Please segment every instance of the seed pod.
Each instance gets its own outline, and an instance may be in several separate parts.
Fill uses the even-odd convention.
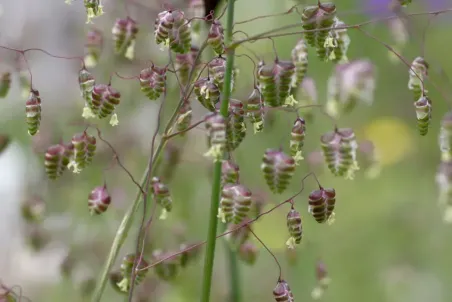
[[[238,165],[236,164],[231,160],[224,160],[222,164],[222,183],[224,184],[231,183],[229,184],[234,184],[238,183],[240,170]]]
[[[316,85],[314,80],[309,77],[305,77],[302,82],[297,92],[298,105],[303,108],[299,109],[302,112],[304,119],[308,122],[313,120],[313,111],[314,105],[318,104],[318,98]]]
[[[415,108],[418,127],[419,132],[421,136],[425,136],[428,132],[432,117],[432,105],[431,101],[428,97],[424,96],[414,103]]]
[[[220,218],[223,223],[226,223],[231,222],[234,216],[234,192],[235,184],[228,183],[223,186],[221,193],[220,203],[220,207],[218,211],[218,218]]]
[[[152,67],[143,69],[140,73],[140,78],[139,76],[140,84],[140,88],[143,93],[151,100],[156,100],[166,91],[167,69],[166,67],[161,68],[154,65]]]
[[[32,196],[24,201],[21,206],[21,211],[22,217],[26,222],[31,223],[38,223],[43,221],[46,208],[46,205],[44,201],[41,197],[36,196]]]
[[[181,131],[180,136],[184,136],[186,132],[181,132],[187,130],[190,127],[192,119],[192,108],[190,103],[188,100],[184,100],[182,105],[180,108],[178,113],[178,117],[176,123],[176,128],[179,133]]]
[[[300,213],[292,206],[292,207],[288,214],[286,219],[287,223],[287,227],[290,235],[290,237],[286,244],[287,244],[288,248],[292,249],[295,247],[294,244],[300,244],[302,239],[303,232],[302,231],[302,221]]]
[[[93,23],[92,20],[93,19],[103,14],[103,7],[101,3],[101,0],[84,0],[84,4],[86,11],[87,17],[87,19],[86,23]]]
[[[273,69],[273,66],[269,65],[266,65],[264,61],[261,61],[259,64],[257,74],[257,80],[259,84],[259,89],[262,95],[264,102],[266,106],[274,107],[278,107],[279,105],[277,86],[276,80]]]
[[[295,163],[294,159],[290,156],[286,154],[281,150],[273,149],[267,149],[264,155],[262,164],[261,165],[261,170],[263,171],[266,182],[272,192],[280,194],[285,191],[294,173],[295,169]]]
[[[348,128],[344,128],[340,129],[336,129],[334,132],[330,132],[321,136],[321,146],[326,163],[330,171],[336,176],[344,176],[348,179],[352,179],[354,176],[354,172],[359,169],[359,167],[356,158],[356,151],[358,147],[355,135],[352,129]]]
[[[295,66],[295,72],[292,78],[291,87],[298,87],[302,82],[306,74],[308,66],[308,53],[307,44],[304,39],[300,39],[292,50],[291,54],[292,58],[292,62]]]
[[[436,176],[436,181],[438,188],[439,193],[438,200],[439,205],[443,211],[443,218],[444,222],[448,223],[452,223],[452,162],[448,161],[442,160],[438,168]]]
[[[170,252],[164,252],[160,250],[155,250],[152,254],[153,258],[153,262],[162,261],[158,263],[158,264],[154,266],[154,270],[157,276],[161,279],[165,281],[169,281],[174,279],[178,275],[180,267],[180,259],[177,257],[173,257],[166,259],[174,254]]]
[[[303,10],[301,17],[302,24],[303,28],[306,32],[304,34],[305,39],[308,44],[313,47],[315,47],[316,43],[316,33],[313,31],[317,28],[316,15],[318,14],[319,8],[316,4],[311,6],[306,6]]]
[[[34,90],[32,89],[26,102],[25,107],[26,115],[26,119],[28,130],[29,135],[33,136],[38,133],[41,120],[41,99],[38,90]]]
[[[285,102],[290,93],[292,77],[294,76],[295,72],[295,65],[290,61],[286,61],[276,60],[274,69],[274,73],[276,82],[276,86],[278,91],[278,106],[282,106]]]
[[[245,218],[242,222],[238,224],[230,223],[228,225],[227,232],[230,232],[225,237],[232,250],[236,251],[246,242],[247,242],[250,237],[251,232],[250,231],[251,225],[246,225],[251,222],[249,218]]]
[[[243,104],[240,100],[234,99],[230,99],[229,106],[229,113],[227,129],[226,136],[227,134],[227,148],[230,152],[235,150],[240,144],[244,139],[246,135],[246,125],[244,121],[245,116],[245,112],[243,108]]]
[[[263,131],[264,124],[264,120],[263,103],[262,96],[259,90],[256,87],[248,98],[246,104],[246,112],[248,117],[253,125],[254,132],[255,134],[259,132]]]
[[[167,212],[171,212],[173,203],[169,189],[165,183],[164,185],[158,177],[153,177],[151,181],[151,193],[153,198],[156,203],[160,205],[163,209],[161,214],[160,219],[165,219],[166,217]]]
[[[222,57],[217,57],[209,62],[208,65],[209,75],[212,79],[213,77],[213,82],[216,84],[220,91],[221,93],[222,91],[224,82],[224,78],[226,69],[226,59]],[[234,89],[235,75],[234,69],[232,72],[231,88],[231,92]]]
[[[208,35],[207,44],[211,46],[214,51],[217,55],[222,55],[224,52],[224,30],[219,20],[214,20],[211,25]]]
[[[102,52],[103,44],[103,39],[102,32],[96,29],[92,29],[87,32],[85,47],[85,52],[84,63],[86,67],[92,68],[96,66],[100,58]]]
[[[257,247],[251,242],[247,242],[243,244],[239,247],[238,253],[239,259],[249,265],[253,265],[256,261],[258,256],[259,251]]]
[[[191,35],[191,26],[187,19],[182,11],[172,11],[174,23],[172,29],[169,33],[168,38],[169,36],[169,47],[173,52],[183,54],[189,52],[191,47],[192,42]]]
[[[222,159],[226,146],[227,141],[226,136],[226,132],[227,124],[225,118],[221,114],[217,113],[210,113],[205,119],[205,126],[208,133],[207,138],[208,136],[208,142],[209,150],[203,155],[213,157],[214,161],[217,161]]]
[[[61,176],[64,171],[65,171],[70,160],[70,157],[73,151],[73,146],[70,144],[63,144],[61,143],[56,145],[50,146],[47,150],[45,154],[45,161],[44,163],[47,175],[51,179],[56,179]]]
[[[294,159],[297,165],[298,163],[299,165],[299,161],[303,160],[302,151],[304,144],[304,143],[306,132],[305,120],[301,118],[297,118],[294,123],[293,128],[292,126],[290,145],[290,154]]]
[[[452,158],[452,111],[450,111],[444,116],[441,122],[441,126],[439,138],[439,145],[441,153],[441,157],[443,161],[450,161]]]
[[[136,254],[127,254],[123,259],[120,268],[122,279],[117,285],[122,292],[128,292],[130,288],[131,279],[133,267],[136,260]],[[137,265],[135,271],[135,285],[140,284],[146,277],[148,270],[147,268],[148,264],[146,260],[142,258],[140,262]]]
[[[409,76],[408,89],[412,91],[414,96],[415,101],[419,100],[422,96],[427,94],[428,91],[425,89],[423,83],[428,75],[429,64],[428,64],[423,57],[416,57],[413,61],[410,68],[409,72]]]
[[[213,81],[213,80],[207,77],[208,78],[202,78],[194,83],[194,92],[198,100],[204,107],[210,111],[215,111],[215,105],[219,102],[220,98],[220,91],[217,85]]]
[[[291,290],[288,284],[285,280],[279,279],[276,286],[273,291],[273,295],[276,302],[294,302],[294,298]]]
[[[336,7],[334,3],[329,2],[320,4],[316,15],[317,25],[316,29],[328,28],[332,27],[334,23],[336,12]],[[330,34],[330,32],[324,30],[316,32],[316,41],[317,53],[318,57],[322,60],[327,60],[328,58],[326,50],[327,39]]]
[[[107,189],[106,184],[102,185],[104,186],[99,186],[94,188],[91,192],[88,197],[88,207],[91,215],[97,214],[98,215],[104,213],[108,208],[111,202],[111,197],[108,192]]]
[[[196,78],[197,71],[199,70],[199,64],[195,66],[195,62],[199,52],[199,47],[192,45],[190,51],[185,54],[176,54],[175,59],[175,69],[178,74],[179,80],[183,86],[187,86],[190,72],[191,68],[195,68],[194,73],[193,72],[194,77],[192,78]]]
[[[317,285],[312,292],[311,295],[314,300],[318,300],[321,299],[330,282],[330,278],[328,276],[325,264],[321,261],[317,261],[316,268],[316,273]]]
[[[85,131],[82,133],[77,134],[72,137],[72,144],[74,147],[73,159],[74,173],[78,173],[90,163],[92,162],[92,159],[95,153],[96,147],[96,138],[90,135]]]
[[[9,72],[2,72],[4,73],[0,74],[0,98],[5,98],[7,95],[10,89],[11,85],[11,73]]]
[[[327,207],[324,193],[322,187],[321,189],[312,191],[309,196],[309,202],[308,211],[314,218],[318,223],[325,223],[327,220]]]
[[[99,118],[104,118],[113,114],[116,108],[120,103],[121,93],[109,85],[101,84],[96,84],[93,89],[92,96],[92,103],[95,110]]]
[[[348,62],[347,54],[349,46],[351,41],[346,28],[342,28],[346,26],[346,24],[337,18],[335,18],[332,32],[334,35],[334,39],[336,43],[336,47],[334,47],[332,52],[329,55],[329,59],[336,63],[343,63]]]
[[[112,29],[113,40],[115,43],[114,51],[118,55],[124,56],[131,61],[134,57],[134,51],[136,39],[137,34],[139,30],[135,21],[129,17],[123,19],[118,18],[115,23]]]

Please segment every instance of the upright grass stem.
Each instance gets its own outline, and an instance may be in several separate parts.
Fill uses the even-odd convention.
[[[209,302],[210,298],[216,243],[216,238],[218,223],[217,213],[220,199],[221,179],[221,170],[222,164],[220,160],[214,164],[213,181],[211,195],[211,205],[209,217],[209,221],[207,243],[204,267],[202,288],[200,302]],[[227,6],[227,19],[225,37],[226,55],[226,67],[224,81],[222,101],[220,111],[221,114],[226,118],[228,117],[229,107],[229,101],[231,93],[231,86],[234,61],[234,49],[228,49],[228,47],[231,43],[234,18],[234,8],[235,0],[229,0]],[[240,296],[238,292],[233,295],[236,296]]]

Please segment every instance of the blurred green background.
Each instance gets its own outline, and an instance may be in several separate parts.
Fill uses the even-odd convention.
[[[304,241],[288,259],[285,243],[288,237],[285,219],[289,206],[285,206],[264,217],[254,225],[255,232],[277,256],[297,301],[311,301],[311,291],[316,286],[315,267],[317,259],[323,259],[332,282],[322,301],[414,302],[419,301],[452,301],[452,259],[451,226],[444,224],[437,203],[435,176],[440,157],[437,141],[440,120],[450,105],[451,82],[442,74],[451,70],[450,49],[450,15],[446,14],[431,21],[424,41],[423,34],[429,16],[410,17],[413,36],[401,53],[409,62],[424,51],[430,66],[430,78],[442,92],[427,84],[433,101],[433,123],[427,137],[418,136],[411,93],[407,90],[408,72],[404,63],[391,61],[385,47],[355,30],[348,30],[351,40],[349,59],[370,59],[377,68],[375,100],[371,107],[361,104],[350,114],[339,118],[338,127],[353,127],[359,141],[372,140],[381,156],[382,171],[376,179],[365,178],[365,162],[353,181],[336,178],[321,166],[308,165],[305,160],[298,168],[289,189],[282,196],[272,195],[266,187],[259,166],[266,148],[287,147],[294,115],[283,111],[275,112],[274,124],[255,136],[249,124],[246,140],[233,155],[241,170],[241,181],[255,192],[262,192],[268,208],[284,200],[300,189],[302,177],[313,169],[324,187],[335,187],[337,194],[336,222],[331,226],[317,224],[307,213],[307,194],[317,186],[313,178],[307,179],[305,191],[296,199],[296,206],[303,216]],[[13,163],[13,156],[24,173],[17,178],[19,194],[8,196],[8,187],[2,190],[5,211],[2,236],[9,239],[0,244],[3,255],[0,278],[6,286],[21,285],[24,295],[35,301],[88,301],[90,281],[98,276],[123,213],[135,196],[136,188],[125,173],[113,161],[111,151],[99,140],[94,164],[78,175],[68,172],[58,181],[47,181],[43,172],[43,153],[48,146],[61,140],[69,141],[73,134],[83,131],[81,116],[83,102],[79,96],[77,80],[78,62],[45,57],[42,53],[34,52],[28,55],[36,89],[40,90],[43,101],[43,120],[40,135],[31,139],[27,134],[19,88],[15,77],[10,95],[1,104],[1,132],[10,136],[13,142],[1,155],[5,168],[1,177],[6,180],[18,169]],[[180,243],[204,240],[207,234],[212,163],[201,155],[206,151],[204,128],[199,126],[183,139],[174,139],[171,144],[182,147],[182,160],[169,184],[174,201],[174,210],[165,221],[157,220],[153,223],[146,246],[148,255],[155,249],[176,249]],[[120,125],[113,129],[106,120],[98,123],[105,138],[114,145],[123,163],[138,180],[145,167],[156,122],[158,103],[144,99],[137,82],[113,78],[112,83],[123,95],[118,111]],[[98,81],[107,83],[111,72],[117,71],[124,76],[136,75],[151,60],[157,64],[166,64],[169,60],[153,43],[153,24],[159,5],[153,1],[141,2],[151,9],[131,4],[129,9],[140,25],[135,61],[131,63],[115,57],[112,53],[110,31],[115,18],[125,14],[121,1],[105,1],[105,15],[95,20],[95,26],[104,32],[105,45],[101,62],[93,71]],[[174,302],[197,301],[201,285],[203,260],[201,256],[172,282],[159,282],[151,272],[147,281],[137,289],[137,301],[163,301]],[[81,0],[68,7],[61,1],[48,1],[49,9],[69,17],[63,25],[48,19],[46,27],[62,26],[54,38],[57,48],[36,45],[56,54],[70,56],[83,54],[83,38],[87,28]],[[256,265],[240,264],[240,281],[246,301],[273,301],[272,292],[278,277],[278,269],[272,257],[257,243],[260,250]],[[236,21],[287,10],[291,2],[283,0],[238,0],[236,4]],[[228,270],[221,238],[217,247],[212,301],[228,301]],[[41,196],[46,204],[46,220],[37,226],[26,226],[19,215],[20,203],[34,195]],[[87,197],[90,191],[105,181],[113,198],[109,211],[100,216],[90,217],[87,208]],[[315,80],[320,103],[325,103],[327,81],[335,65],[320,62],[311,51],[308,75]],[[305,155],[319,150],[319,136],[334,127],[328,118],[316,112],[314,121],[307,125]],[[293,14],[262,19],[235,28],[252,35],[286,24],[299,23],[299,15]],[[246,98],[251,92],[253,81],[253,65],[247,57],[237,57],[236,64],[240,71],[234,98]],[[348,24],[356,24],[371,18],[355,0],[335,1],[341,19]],[[291,50],[300,34],[274,39],[280,59],[289,59]],[[267,60],[272,60],[274,56],[270,39],[245,45]],[[177,83],[171,74],[164,116],[168,118],[178,99]],[[385,23],[379,22],[363,28],[392,45],[393,39]],[[72,278],[60,278],[59,267],[68,252],[74,258]],[[138,218],[118,259],[134,250]],[[34,251],[27,243],[36,230],[47,243]],[[102,301],[124,301],[109,285]],[[40,34],[32,25],[22,28],[21,34],[27,37]],[[14,58],[14,53],[2,51],[2,67]],[[196,122],[206,113],[198,104],[193,104]],[[26,37],[10,46],[35,47]],[[408,9],[416,12],[425,10],[419,5]],[[52,82],[58,75],[64,79],[56,84]],[[57,70],[57,65],[67,65],[67,70]],[[239,48],[238,53],[252,53],[244,48]],[[5,3],[3,9],[7,15],[9,6]]]

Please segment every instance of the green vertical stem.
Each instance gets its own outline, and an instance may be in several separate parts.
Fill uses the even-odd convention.
[[[210,300],[211,287],[216,244],[216,238],[218,223],[217,213],[220,199],[221,179],[221,170],[222,164],[220,160],[214,164],[213,181],[211,195],[211,204],[208,231],[207,243],[203,276],[202,289],[200,301],[203,302],[209,302]],[[224,81],[222,101],[220,111],[221,114],[226,118],[228,117],[229,105],[229,101],[231,93],[231,85],[234,60],[234,49],[226,49],[226,67]],[[229,0],[227,6],[227,19],[225,37],[225,42],[226,48],[230,45],[232,38],[232,33],[234,18],[234,6],[235,0]],[[239,293],[236,294],[238,297]]]
[[[241,290],[240,283],[240,277],[239,264],[237,258],[236,252],[230,248],[229,244],[225,244],[225,249],[226,247],[227,252],[229,271],[229,286],[230,290],[229,295],[229,302],[241,302],[242,300]]]

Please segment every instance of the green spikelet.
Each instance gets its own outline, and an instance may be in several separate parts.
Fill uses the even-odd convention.
[[[303,160],[302,151],[304,144],[304,143],[306,132],[305,120],[301,118],[297,118],[294,123],[293,128],[292,126],[290,145],[290,154],[294,159],[297,165],[298,163],[299,165],[299,161]]]
[[[351,41],[346,28],[340,28],[347,25],[339,19],[335,18],[333,27],[334,39],[336,42],[336,47],[334,47],[332,52],[330,52],[329,57],[330,60],[336,63],[343,63],[348,62],[347,54],[349,46]]]
[[[428,97],[424,96],[417,100],[419,101],[414,102],[415,110],[416,111],[417,125],[420,135],[423,136],[427,135],[431,121],[432,117],[432,105],[431,101]]]
[[[85,106],[83,112],[82,117],[87,118],[95,117],[98,113],[98,109],[93,104],[92,99],[93,101],[92,94],[95,84],[95,79],[93,75],[87,70],[84,68],[80,70],[78,79],[81,95],[85,102]]]
[[[96,147],[96,137],[89,135],[85,130],[85,132],[74,135],[71,142],[74,147],[73,160],[71,163],[74,168],[73,172],[78,173],[90,163],[91,163],[95,153]]]
[[[250,120],[253,125],[254,133],[262,132],[264,127],[264,119],[263,102],[261,94],[258,88],[254,88],[252,92],[248,98],[246,104],[246,110],[247,116]]]
[[[317,29],[323,29],[332,27],[334,23],[334,19],[336,14],[336,7],[334,3],[328,2],[319,5],[319,9],[316,16],[317,24]],[[326,40],[329,36],[331,32],[324,30],[322,31],[318,31],[316,35],[316,41],[317,53],[318,57],[322,60],[327,60],[328,58],[327,54],[326,47],[331,42]]]
[[[234,189],[236,184],[228,183],[223,186],[221,193],[220,204],[217,217],[224,223],[228,223],[232,221],[234,216]]]
[[[179,135],[184,136],[186,132],[182,132],[183,131],[187,130],[189,127],[191,123],[192,117],[192,110],[191,105],[189,100],[184,100],[179,110],[178,115],[176,122],[176,127],[177,131],[182,133]]]
[[[238,165],[236,164],[231,160],[224,160],[222,164],[222,183],[224,184],[231,183],[229,184],[234,184],[238,183],[239,179],[240,169]]]
[[[274,66],[266,65],[264,61],[260,61],[257,73],[257,80],[259,84],[259,89],[262,95],[264,102],[266,106],[275,107],[279,106],[278,99],[278,95],[276,79],[273,69]]]
[[[331,223],[334,221],[335,211],[334,213],[336,201],[336,193],[334,188],[326,188],[324,189],[323,190],[323,194],[325,198],[326,206],[326,215],[329,222]]]
[[[28,98],[25,105],[26,119],[28,130],[29,135],[34,136],[39,130],[41,119],[41,100],[38,89],[37,91],[32,89]]]
[[[164,11],[159,13],[155,21],[154,26],[154,31],[155,41],[157,45],[163,44],[164,46],[168,46],[169,40],[169,34],[172,32],[174,24],[174,19],[173,12],[168,11]]]
[[[215,111],[215,105],[219,102],[220,98],[220,91],[218,87],[211,78],[207,77],[208,78],[202,78],[194,83],[194,93],[199,101],[204,107],[210,111]]]
[[[192,42],[191,35],[190,23],[186,19],[184,13],[181,11],[173,11],[174,24],[172,29],[169,33],[169,46],[172,51],[176,53],[183,54],[190,52]]]
[[[327,165],[331,172],[336,176],[344,176],[348,179],[353,179],[355,171],[359,169],[359,167],[356,158],[356,151],[358,147],[355,135],[352,129],[348,128],[343,128],[341,129],[337,129],[333,132],[330,132],[321,136],[321,148]]]
[[[242,222],[247,216],[251,208],[252,198],[251,199],[252,193],[246,186],[237,183],[234,187],[234,192],[233,196],[234,202],[233,214],[233,218],[232,223],[238,224]]]
[[[166,66],[161,68],[154,65],[149,68],[146,68],[141,71],[139,76],[140,84],[140,88],[143,93],[151,100],[157,100],[166,90],[167,70]]]
[[[61,143],[56,145],[50,146],[47,150],[45,154],[45,159],[44,163],[46,171],[47,176],[51,179],[56,179],[61,176],[66,169],[68,164],[69,164],[70,158],[73,152],[73,147],[72,143],[67,145]]]
[[[137,34],[139,30],[135,21],[129,17],[123,19],[117,19],[112,29],[113,40],[115,44],[114,50],[117,55],[125,56],[127,59],[132,60],[134,57],[134,53],[136,38]]]
[[[227,147],[228,151],[234,151],[240,144],[246,136],[246,125],[244,121],[245,113],[243,104],[240,100],[234,99],[230,99],[229,106],[229,115],[226,136],[227,134]]]
[[[295,302],[294,297],[292,292],[288,284],[285,280],[279,279],[276,286],[273,290],[273,295],[276,302]]]
[[[306,6],[303,10],[301,18],[303,28],[305,31],[314,30],[317,28],[316,16],[319,10],[319,6]],[[316,43],[316,33],[312,31],[310,32],[305,32],[304,35],[306,41],[309,46],[315,47]]]
[[[278,94],[278,99],[277,103],[279,107],[285,104],[286,99],[289,95],[291,87],[292,78],[295,73],[295,64],[290,61],[275,60],[274,72]],[[265,96],[264,99],[265,101]]]
[[[441,122],[441,127],[439,137],[439,145],[441,153],[441,159],[444,161],[451,161],[452,159],[452,111],[447,113],[446,113]]]
[[[120,99],[121,95],[120,92],[115,89],[109,85],[101,84],[96,84],[93,89],[92,96],[92,103],[95,110],[92,110],[98,113],[97,114],[98,118],[104,118],[109,116],[114,113],[115,108],[120,104]]]
[[[428,91],[423,87],[423,83],[428,75],[429,65],[423,57],[418,57],[413,60],[409,72],[409,76],[408,89],[412,91],[415,101],[419,100],[423,95],[427,94]]]
[[[87,18],[86,24],[91,23],[92,23],[92,19],[102,15],[103,13],[103,7],[101,3],[101,0],[84,0],[84,5],[86,10]]]
[[[134,262],[136,261],[136,254],[127,254],[123,259],[120,268],[122,279],[117,285],[122,292],[128,292],[130,289],[131,278],[133,269]],[[145,279],[149,269],[146,268],[148,265],[147,261],[141,257],[141,260],[136,267],[135,274],[135,285],[138,285]]]
[[[295,66],[295,70],[291,85],[293,87],[298,87],[302,82],[307,72],[308,66],[308,55],[307,44],[304,39],[300,39],[292,50],[291,54],[292,58],[292,62]]]
[[[224,79],[226,68],[226,59],[222,57],[217,57],[209,62],[208,65],[209,75],[213,80],[213,81],[217,86],[221,93],[223,87]],[[232,73],[231,90],[231,92],[234,88],[235,74],[234,70]]]
[[[199,69],[199,63],[196,67],[195,65],[195,61],[197,56],[199,52],[199,48],[197,46],[193,45],[192,45],[190,50],[191,51],[185,54],[176,54],[175,61],[175,68],[177,71],[181,84],[185,86],[188,84],[188,80],[191,68],[195,68],[194,77],[195,79],[197,73]]]
[[[203,155],[206,156],[211,157],[216,161],[222,160],[224,152],[225,151],[227,142],[226,133],[227,124],[225,118],[221,114],[217,113],[212,113],[207,115],[205,119],[205,127],[208,133],[207,137],[209,150]]]
[[[160,218],[161,220],[166,219],[167,212],[171,212],[173,205],[173,203],[169,189],[167,185],[161,182],[161,180],[157,177],[153,177],[151,181],[151,193],[154,200],[154,201],[162,207],[162,212]]]
[[[288,248],[295,248],[294,244],[300,244],[302,239],[303,232],[302,227],[302,221],[300,213],[292,206],[292,207],[288,214],[286,218],[287,226],[290,237],[286,244],[287,244]]]
[[[274,149],[267,149],[264,155],[262,164],[261,165],[261,170],[263,171],[266,182],[272,192],[280,194],[285,191],[294,173],[295,169],[295,162],[293,158],[280,150]]]
[[[207,44],[211,46],[214,51],[217,55],[222,55],[224,52],[224,30],[219,20],[214,20],[211,25],[208,35]]]
[[[0,98],[5,98],[7,95],[10,89],[11,85],[11,73],[9,72],[2,72],[4,73],[0,74]]]

